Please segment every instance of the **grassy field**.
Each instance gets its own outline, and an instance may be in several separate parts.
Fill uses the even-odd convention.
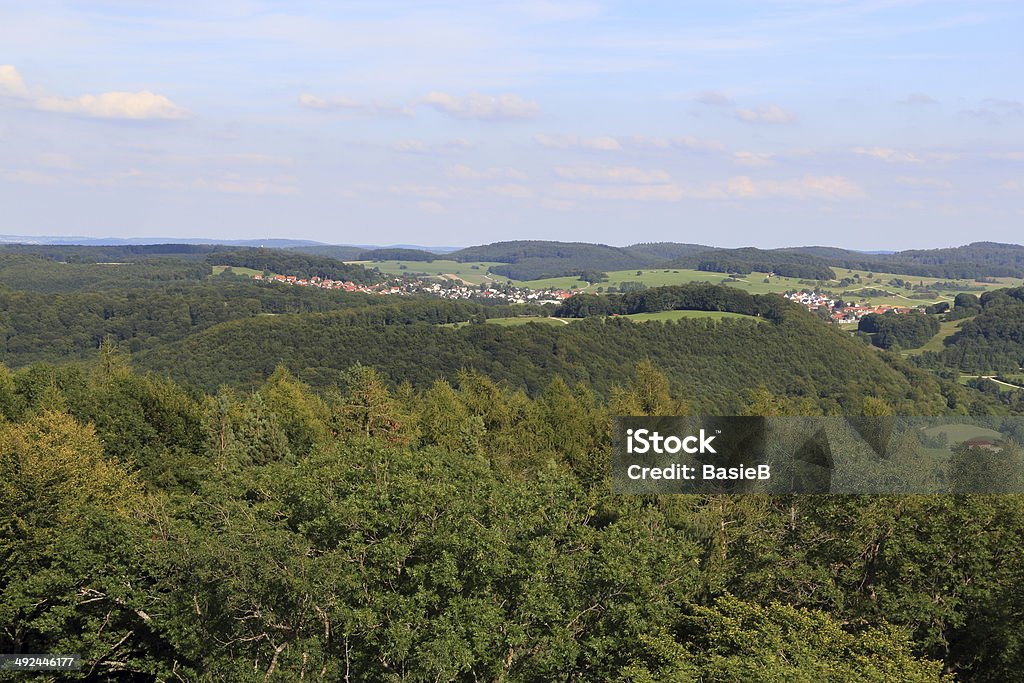
[[[920,355],[925,352],[931,351],[938,352],[943,350],[945,340],[957,332],[960,326],[973,318],[965,318],[959,320],[942,322],[938,333],[933,337],[922,347],[906,351],[901,355],[908,356]]]
[[[930,436],[934,436],[945,432],[949,444],[952,445],[976,438],[980,438],[994,440],[1002,440],[1004,437],[997,431],[980,426],[968,424],[952,424],[933,427],[923,431]]]

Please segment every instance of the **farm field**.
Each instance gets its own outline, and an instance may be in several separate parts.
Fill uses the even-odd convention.
[[[926,352],[938,352],[943,350],[945,340],[957,332],[961,325],[974,318],[965,318],[958,320],[941,322],[938,333],[933,337],[924,345],[918,348],[904,351],[902,355],[907,356],[919,355]]]
[[[935,436],[944,432],[950,445],[977,438],[997,440],[1003,439],[1003,435],[994,430],[978,425],[966,424],[952,424],[933,427],[923,431],[930,436]]]

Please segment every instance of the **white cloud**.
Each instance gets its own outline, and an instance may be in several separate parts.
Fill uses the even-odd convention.
[[[600,14],[602,7],[599,3],[591,2],[576,2],[561,0],[557,1],[545,0],[527,0],[523,2],[512,3],[508,5],[511,10],[521,13],[536,21],[545,22],[555,22],[584,19]]]
[[[453,186],[424,185],[414,184],[407,184],[403,185],[392,185],[387,187],[385,191],[390,194],[404,196],[411,196],[423,199],[430,199],[434,200],[448,198],[460,193],[461,189]]]
[[[298,194],[297,179],[291,176],[285,176],[273,178],[245,178],[232,173],[213,178],[201,178],[195,181],[194,186],[201,189],[208,189],[231,194],[288,196]]]
[[[897,150],[892,148],[880,147],[874,147],[868,148],[862,147],[858,147],[851,150],[856,154],[868,156],[891,163],[911,163],[918,164],[923,162],[922,158],[913,152]]]
[[[614,184],[640,184],[667,183],[671,181],[671,177],[666,171],[659,169],[645,169],[633,167],[613,166],[561,166],[554,169],[555,174],[560,178],[567,180]]]
[[[188,112],[164,96],[145,90],[137,92],[112,91],[94,95],[87,94],[76,97],[62,97],[33,91],[28,88],[15,68],[4,64],[0,69],[0,94],[23,101],[33,108],[44,111],[75,114],[98,118],[119,119],[180,119],[188,116]]]
[[[29,92],[21,76],[13,66],[9,65],[0,65],[0,96],[16,98],[25,98],[29,97]]]
[[[842,176],[807,176],[803,178],[782,180],[756,179],[746,176],[738,176],[702,186],[695,186],[669,182],[627,184],[582,182],[570,182],[556,183],[550,189],[556,198],[581,200],[590,199],[628,201],[645,201],[678,202],[685,199],[708,200],[758,200],[779,199],[813,201],[847,201],[865,198],[866,193],[859,185]]]
[[[714,187],[730,197],[744,199],[817,199],[831,201],[849,200],[862,198],[867,195],[861,187],[842,176],[807,176],[801,179],[791,180],[756,180],[746,176],[736,176]]]
[[[697,151],[720,151],[724,150],[724,145],[718,141],[687,136],[658,137],[638,136],[632,136],[629,141],[639,146],[648,146],[660,149],[685,149]]]
[[[918,92],[909,94],[906,98],[900,101],[901,104],[916,105],[929,105],[936,104],[939,102],[927,94]]]
[[[906,187],[926,189],[941,189],[945,190],[952,189],[953,185],[948,181],[943,179],[930,177],[900,176],[895,179],[896,184]]]
[[[795,114],[776,105],[769,105],[753,108],[740,108],[736,109],[736,115],[741,121],[752,123],[783,124],[791,124],[796,123],[797,119]]]
[[[770,153],[744,151],[740,151],[733,154],[733,161],[739,165],[752,168],[761,168],[775,165],[774,155]]]
[[[502,185],[494,185],[489,187],[489,191],[499,196],[514,198],[529,198],[534,196],[534,192],[530,187],[520,184],[504,184]]]
[[[30,169],[0,169],[0,178],[7,182],[11,182],[35,185],[51,185],[55,184],[59,181],[55,176]]]
[[[302,93],[298,99],[299,106],[322,111],[338,112],[360,116],[383,117],[393,117],[412,116],[415,112],[414,108],[409,106],[389,103],[366,103],[344,97],[335,97],[327,99],[308,93]]]
[[[621,151],[628,146],[651,148],[663,150],[681,149],[695,151],[721,151],[725,148],[721,142],[689,136],[647,136],[635,135],[626,137],[600,136],[587,137],[575,135],[560,135],[538,134],[534,136],[534,141],[541,146],[553,149],[579,149],[601,151]]]
[[[443,204],[435,201],[422,201],[417,203],[417,206],[423,211],[427,213],[438,214],[445,213],[447,210]]]
[[[622,144],[615,138],[610,136],[582,137],[574,135],[556,135],[538,134],[534,136],[534,141],[541,146],[554,149],[585,149],[601,151],[622,151]]]
[[[46,168],[62,170],[71,170],[75,165],[73,160],[68,154],[49,152],[39,154],[37,161],[38,165]]]
[[[498,95],[488,95],[477,93],[462,96],[458,96],[440,92],[431,92],[419,101],[422,103],[455,118],[490,121],[531,119],[540,114],[540,106],[535,102],[523,99],[518,96],[510,94]]]
[[[994,124],[1002,123],[1005,118],[1010,117],[1016,118],[1024,116],[1024,102],[1017,100],[1008,100],[1002,99],[990,98],[984,100],[976,107],[972,109],[966,110],[963,113],[969,116],[985,120]]]
[[[97,95],[84,95],[74,98],[47,96],[36,99],[34,104],[37,109],[54,112],[78,114],[99,118],[120,119],[181,119],[187,117],[188,113],[166,97],[146,90],[135,93],[127,92],[108,92]]]
[[[732,106],[734,103],[733,99],[725,92],[718,90],[710,90],[700,92],[693,96],[693,100],[701,104],[712,106]]]
[[[423,140],[415,139],[402,140],[394,142],[390,145],[391,149],[398,152],[416,154],[443,153],[448,153],[468,148],[472,146],[470,142],[462,138],[457,138],[451,140],[439,142],[427,142]]]
[[[558,183],[553,186],[552,190],[558,197],[576,199],[593,199],[627,201],[652,201],[675,202],[685,198],[687,194],[682,187],[674,184],[658,184],[620,185],[580,183]]]
[[[493,167],[480,169],[461,164],[457,164],[450,167],[445,171],[445,175],[451,178],[467,180],[484,180],[505,179],[524,180],[529,176],[524,172],[510,167],[502,168]]]

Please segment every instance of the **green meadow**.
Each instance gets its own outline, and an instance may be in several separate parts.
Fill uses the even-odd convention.
[[[959,320],[940,322],[939,332],[920,348],[908,350],[902,353],[905,356],[912,356],[931,351],[938,352],[943,350],[945,340],[957,332],[961,325],[974,318],[965,318]]]

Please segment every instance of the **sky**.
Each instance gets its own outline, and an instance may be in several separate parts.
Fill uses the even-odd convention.
[[[112,237],[293,238],[340,244],[470,245],[517,238],[626,244],[659,241],[764,247],[826,245],[869,250],[940,247],[979,241],[1023,242],[1024,208],[1024,2],[1004,1],[881,0],[551,1],[542,0],[265,2],[261,0],[32,2],[0,1],[0,234]]]

